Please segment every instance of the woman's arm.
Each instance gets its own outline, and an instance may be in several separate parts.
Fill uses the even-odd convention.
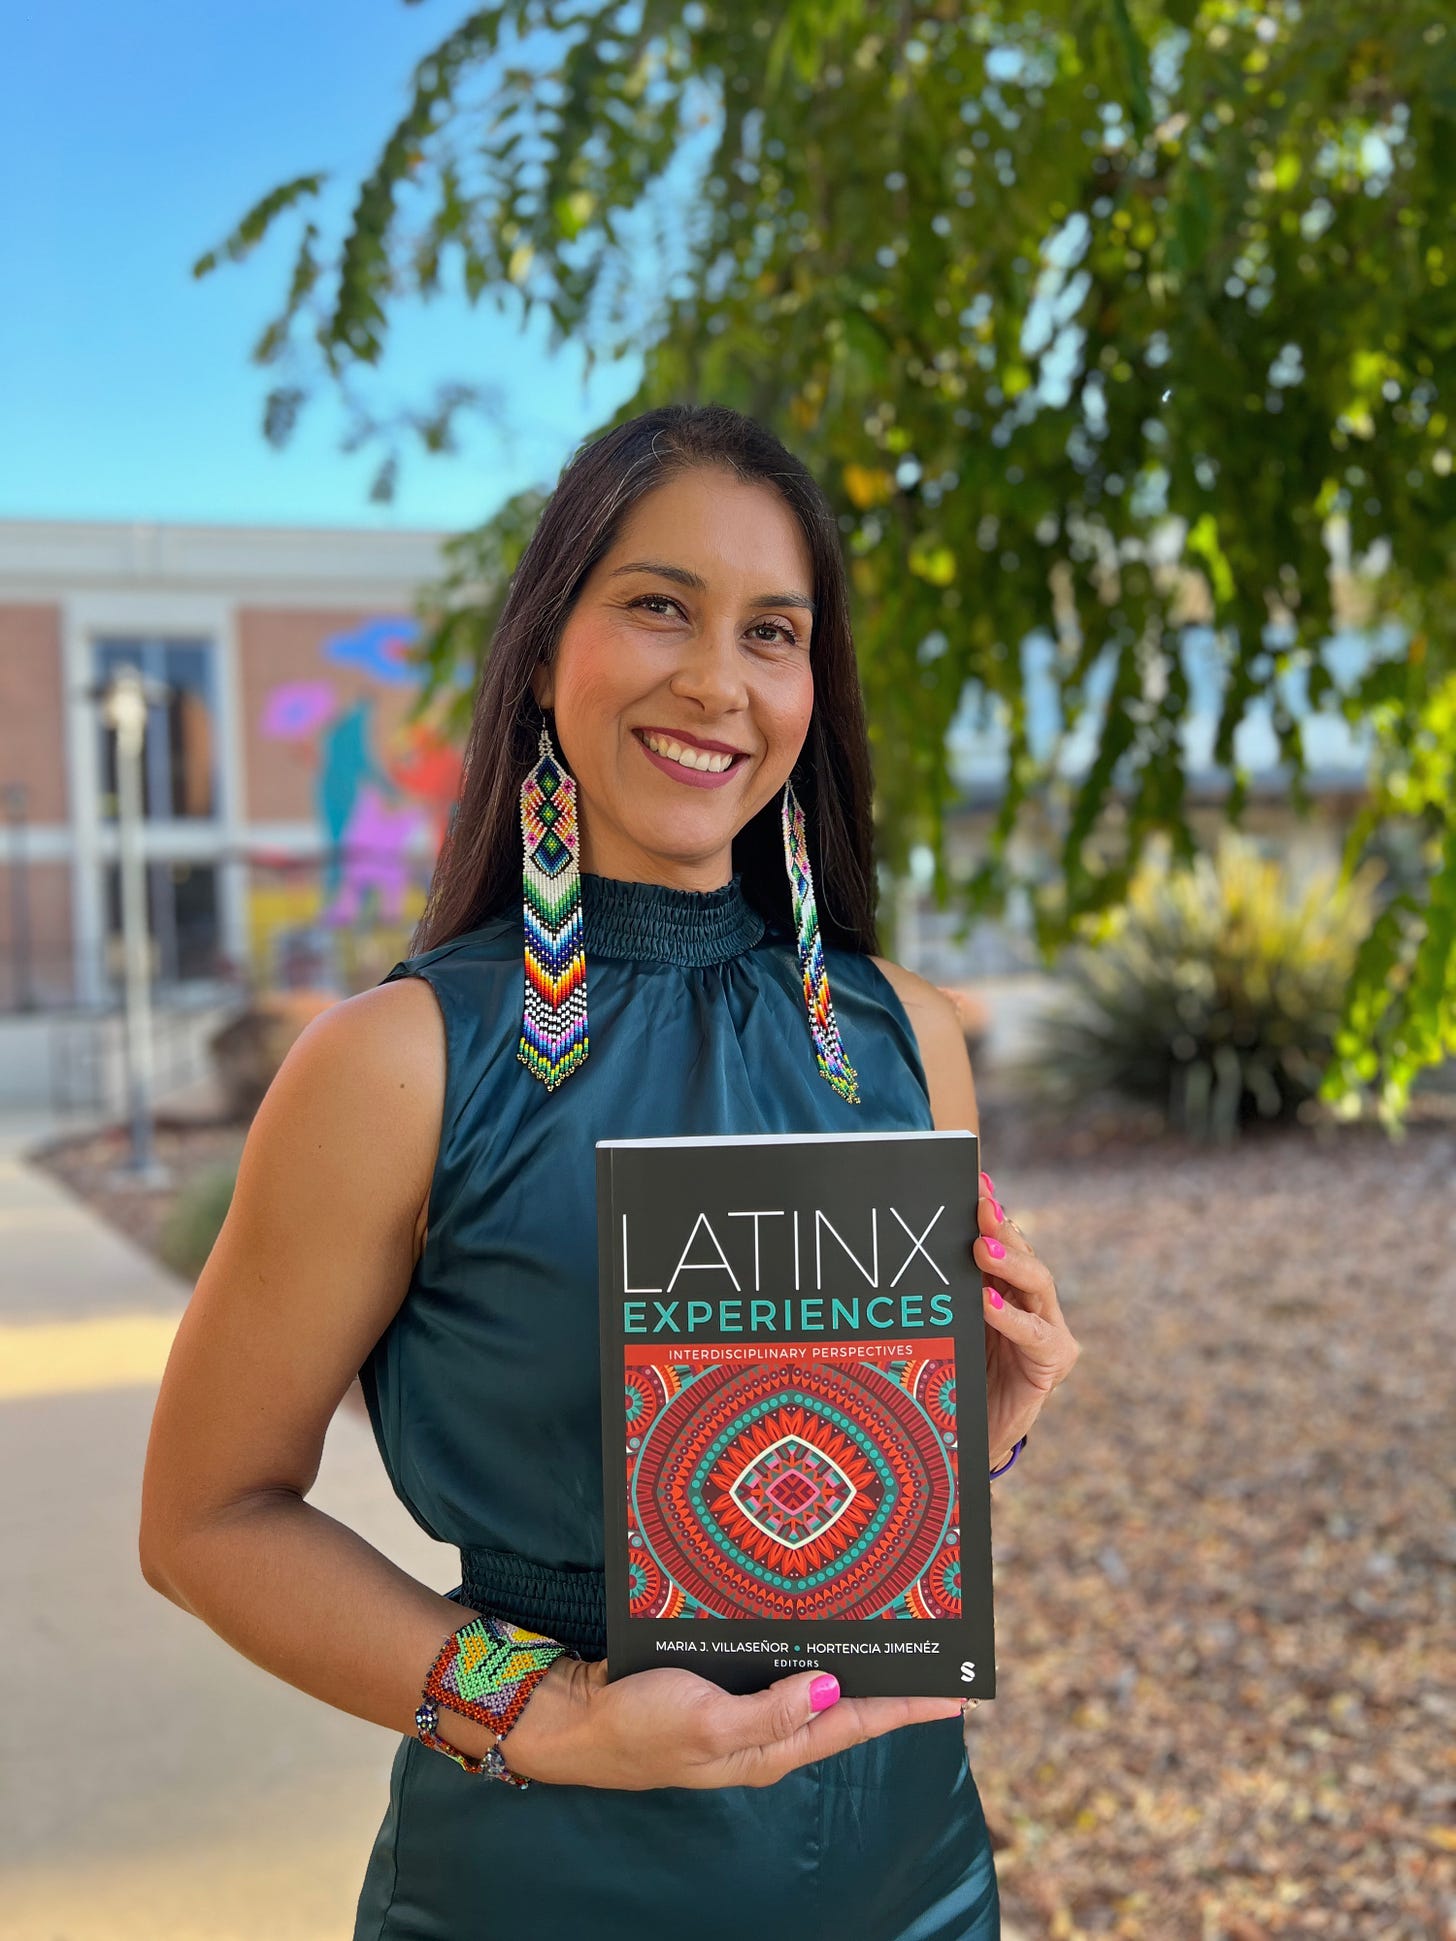
[[[1050,1392],[1069,1375],[1081,1351],[1062,1314],[1054,1280],[1021,1231],[992,1196],[990,1177],[983,1173],[977,1184],[977,1233],[971,1258],[983,1276],[982,1299],[985,1326],[990,1467],[1000,1467],[1038,1416]],[[929,1088],[933,1124],[937,1129],[978,1131],[977,1109],[968,1051],[954,1005],[946,994],[905,968],[874,958],[904,1004],[916,1036]]]
[[[315,1018],[291,1049],[250,1127],[229,1212],[178,1329],[155,1410],[143,1486],[140,1555],[146,1580],[263,1668],[335,1706],[400,1731],[409,1730],[426,1671],[442,1641],[469,1615],[395,1566],[352,1531],[305,1501],[317,1474],[326,1429],[353,1377],[403,1299],[423,1240],[444,1095],[444,1032],[436,1000],[424,981],[408,978],[361,993]],[[483,1751],[490,1734],[452,1719],[451,1735],[478,1741],[461,1749]]]
[[[340,1003],[309,1024],[269,1089],[248,1136],[232,1205],[179,1328],[156,1408],[143,1487],[141,1558],[147,1580],[260,1666],[320,1699],[398,1732],[411,1732],[425,1678],[443,1641],[476,1613],[428,1589],[305,1499],[316,1477],[326,1428],[358,1368],[400,1305],[422,1245],[445,1091],[445,1036],[435,999],[421,979],[401,979]],[[512,1769],[527,1778],[622,1788],[769,1784],[796,1767],[901,1726],[957,1713],[958,1700],[845,1698],[824,1708],[824,1674],[792,1673],[756,1695],[732,1695],[685,1669],[651,1670],[607,1684],[604,1665],[560,1657],[548,1669],[506,1742]],[[494,1741],[488,1728],[442,1709],[440,1735],[474,1758]]]
[[[972,1070],[964,1033],[953,1002],[942,990],[917,974],[877,956],[873,960],[898,994],[914,1030],[929,1090],[933,1124],[937,1130],[979,1131],[977,1105]]]
[[[876,957],[872,959],[899,995],[914,1032],[929,1091],[933,1126],[938,1130],[966,1130],[979,1133],[978,1109],[968,1048],[956,1008],[945,992],[921,976],[889,960]],[[996,1468],[1010,1456],[1010,1442],[1003,1449],[990,1448],[989,1467]]]

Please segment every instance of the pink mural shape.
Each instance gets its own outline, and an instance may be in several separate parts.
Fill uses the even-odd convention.
[[[414,806],[392,809],[377,789],[368,783],[361,786],[343,838],[338,891],[322,913],[325,923],[344,925],[358,922],[366,894],[372,891],[377,901],[379,915],[390,921],[401,921],[409,885],[411,853],[430,832],[431,816]]]
[[[262,732],[271,739],[301,740],[314,734],[333,716],[337,703],[333,685],[326,681],[298,681],[278,685],[267,695],[262,717]]]

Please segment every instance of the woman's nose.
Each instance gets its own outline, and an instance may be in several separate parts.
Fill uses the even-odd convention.
[[[706,711],[725,712],[747,705],[748,696],[736,632],[729,622],[722,627],[706,627],[685,648],[670,684],[676,695],[697,701]]]

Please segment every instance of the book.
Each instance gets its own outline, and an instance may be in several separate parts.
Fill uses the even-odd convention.
[[[596,1143],[608,1678],[665,1665],[684,1666],[734,1692],[752,1692],[800,1668],[833,1671],[845,1695],[994,1696],[995,1676],[982,1274],[969,1253],[977,1228],[979,1141],[968,1131],[607,1140]]]

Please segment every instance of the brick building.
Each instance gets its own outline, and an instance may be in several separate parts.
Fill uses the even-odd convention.
[[[419,677],[401,652],[414,637],[416,590],[440,570],[439,533],[0,520],[0,1010],[100,1008],[113,1001],[120,961],[114,738],[101,723],[95,691],[120,661],[135,664],[168,689],[149,712],[144,784],[144,834],[155,973],[160,997],[233,988],[247,975],[288,983],[337,972],[340,943],[373,928],[405,935],[418,909],[459,771],[457,753],[425,723],[407,721]]]

